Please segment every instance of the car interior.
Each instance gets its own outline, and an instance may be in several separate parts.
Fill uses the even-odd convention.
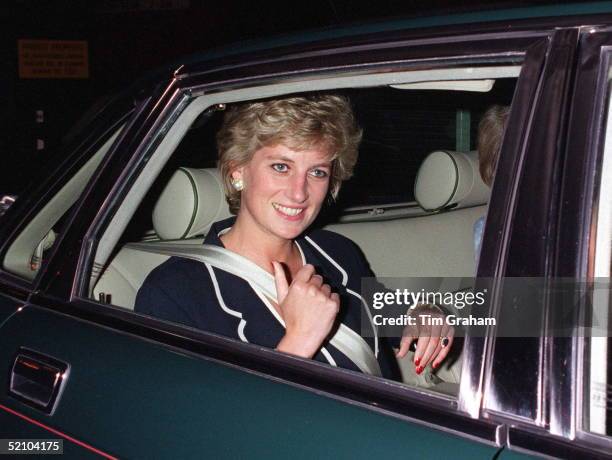
[[[344,185],[337,202],[325,208],[316,224],[350,238],[360,247],[377,277],[473,277],[477,268],[473,240],[473,225],[480,216],[485,215],[490,191],[480,177],[476,147],[477,128],[480,115],[493,104],[510,105],[521,65],[513,62],[498,65],[466,64],[452,68],[390,72],[293,81],[201,94],[194,90],[194,98],[182,110],[171,127],[152,141],[145,168],[126,193],[119,210],[110,218],[99,240],[89,279],[89,290],[85,295],[94,301],[132,311],[138,290],[150,272],[170,257],[155,250],[161,244],[187,249],[200,245],[212,224],[230,215],[216,164],[215,134],[221,122],[224,108],[229,104],[310,91],[332,91],[349,97],[364,133],[354,177]],[[31,262],[53,244],[51,232],[62,232],[57,224],[77,198],[76,188],[83,187],[108,148],[96,153],[79,178],[68,184],[57,194],[57,204],[50,203],[11,246],[3,262],[6,270],[31,280],[37,272]],[[449,395],[457,395],[461,369],[459,346],[439,369],[416,375],[409,356],[400,362],[404,383]]]

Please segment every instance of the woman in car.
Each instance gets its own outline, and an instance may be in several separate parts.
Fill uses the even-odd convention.
[[[173,257],[151,272],[137,295],[136,311],[271,348],[287,353],[341,367],[396,379],[400,376],[391,346],[400,347],[397,356],[404,357],[413,341],[418,339],[414,362],[418,374],[430,363],[435,367],[446,357],[452,341],[452,328],[444,327],[407,330],[404,337],[391,343],[379,336],[370,321],[371,313],[360,294],[362,277],[373,276],[359,249],[350,240],[333,232],[311,228],[325,201],[336,197],[342,182],[350,177],[357,158],[361,133],[347,99],[338,95],[317,94],[236,105],[228,108],[217,138],[220,170],[230,211],[237,216],[214,224],[205,239],[205,244],[223,248],[253,264],[252,276],[274,279],[276,298],[262,291],[251,276],[242,276],[199,261]],[[435,308],[426,308],[426,314],[441,315]]]

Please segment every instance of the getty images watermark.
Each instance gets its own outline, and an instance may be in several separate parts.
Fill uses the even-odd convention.
[[[590,282],[577,282],[572,279],[518,278],[490,279],[486,278],[363,278],[362,283],[362,293],[368,309],[362,312],[362,334],[371,336],[373,332],[372,323],[376,326],[377,334],[382,337],[400,337],[405,328],[438,327],[452,326],[455,330],[455,335],[486,336],[492,328],[498,337],[581,336],[609,336],[611,328],[608,312],[610,304],[610,279],[600,279]]]
[[[481,306],[485,305],[487,288],[480,292],[433,292],[422,289],[416,292],[407,288],[388,290],[372,293],[372,307],[375,311],[371,320],[376,326],[391,325],[410,326],[426,325],[441,326],[445,324],[453,326],[484,325],[496,325],[496,319],[492,317],[481,318],[471,315],[464,317],[453,314],[448,309],[452,307],[460,310],[466,307]],[[439,313],[445,313],[441,315],[435,315],[423,313],[416,315],[417,306],[435,306],[439,307],[443,306],[447,309],[440,308]],[[395,306],[404,307],[405,312],[399,316],[381,314],[379,311],[388,306]]]

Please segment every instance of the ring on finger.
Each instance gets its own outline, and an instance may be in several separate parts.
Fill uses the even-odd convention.
[[[450,342],[450,341],[449,337],[443,337],[441,340],[441,347],[444,348],[448,346]]]

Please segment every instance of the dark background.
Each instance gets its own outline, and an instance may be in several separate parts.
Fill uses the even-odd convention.
[[[46,157],[58,150],[62,138],[81,113],[101,96],[125,85],[147,71],[187,54],[235,42],[294,32],[305,29],[329,28],[386,19],[395,19],[488,9],[496,9],[556,3],[544,0],[513,2],[500,2],[432,0],[380,0],[365,2],[334,0],[322,0],[270,2],[224,0],[215,2],[202,0],[102,0],[98,1],[26,0],[8,0],[0,5],[2,36],[0,43],[0,193],[19,193],[27,184],[33,170],[41,165]],[[85,79],[19,79],[17,44],[18,39],[84,40],[88,43],[89,77]],[[44,122],[36,122],[36,110],[44,112]]]

